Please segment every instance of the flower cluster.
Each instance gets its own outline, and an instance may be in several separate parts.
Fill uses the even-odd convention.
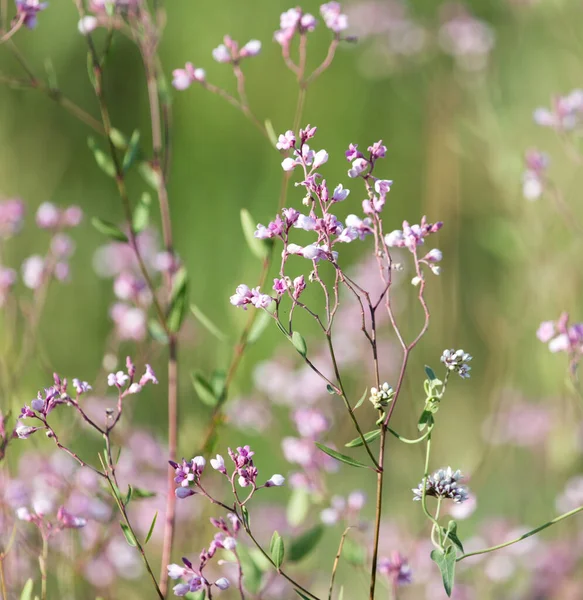
[[[569,326],[569,314],[563,313],[557,321],[548,321],[542,322],[537,331],[537,336],[540,341],[544,343],[548,343],[549,350],[554,353],[559,352],[566,352],[570,354],[579,354],[583,353],[583,323],[576,323]]]
[[[550,109],[544,108],[537,108],[534,112],[533,117],[536,124],[554,129],[560,132],[569,132],[574,130],[580,126],[583,113],[583,90],[577,89],[564,96],[558,96],[554,98]]]
[[[410,225],[407,221],[403,221],[403,226],[402,230],[395,230],[389,233],[385,237],[385,242],[388,247],[405,247],[412,252],[416,252],[417,247],[424,244],[425,238],[441,229],[444,223],[440,222],[432,223],[427,222],[425,215],[420,224]],[[422,259],[430,264],[440,261],[442,257],[441,253],[437,250],[433,250]]]
[[[31,512],[25,507],[20,507],[16,512],[17,518],[20,520],[33,523],[42,531],[45,531],[47,535],[52,535],[64,529],[79,529],[85,527],[87,523],[86,519],[81,517],[75,516],[69,512],[62,506],[58,509],[56,517],[56,522],[52,522],[45,519],[45,514],[41,506]]]
[[[449,371],[455,371],[462,378],[469,378],[471,368],[467,363],[472,360],[472,356],[460,349],[456,350],[452,349],[447,349],[442,352],[441,360]]]
[[[243,308],[245,311],[250,303],[252,305],[256,308],[263,308],[265,309],[269,307],[273,301],[273,298],[266,294],[261,294],[259,286],[251,290],[246,284],[240,284],[236,289],[236,293],[229,298],[232,305]]]
[[[304,13],[300,8],[293,8],[281,14],[280,19],[280,29],[274,33],[274,40],[284,48],[288,48],[292,40],[296,34],[302,35],[308,32],[314,31],[317,21],[314,16],[308,13]]]
[[[239,49],[239,44],[229,36],[224,36],[224,43],[220,45],[212,51],[213,58],[220,63],[226,63],[237,64],[243,59],[255,56],[259,54],[261,50],[261,42],[257,40],[252,40],[246,43],[243,47]]]
[[[30,29],[36,28],[37,23],[37,17],[38,13],[44,10],[48,7],[48,2],[42,2],[39,0],[17,0],[15,1],[17,13],[17,18],[23,19],[23,24]]]
[[[378,563],[378,572],[388,578],[395,586],[399,586],[411,584],[413,580],[413,574],[412,569],[406,558],[402,556],[399,552],[393,552],[389,558],[381,558]]]
[[[366,495],[361,490],[355,490],[349,494],[347,498],[336,495],[331,498],[331,506],[323,510],[320,514],[321,521],[326,525],[333,525],[341,521],[343,521],[352,526],[358,523],[359,516],[366,502]]]
[[[445,469],[440,469],[428,477],[426,482],[425,491],[426,495],[446,499],[451,499],[456,503],[461,503],[465,501],[469,498],[468,489],[458,483],[462,478],[460,470],[453,472],[450,466]],[[423,498],[423,482],[421,482],[418,487],[412,490],[414,494],[414,500],[419,501]]]
[[[372,387],[370,391],[370,396],[369,400],[373,405],[375,409],[381,409],[387,406],[392,400],[395,394],[394,389],[385,381],[379,389]]]
[[[524,198],[531,201],[536,200],[544,193],[546,182],[546,173],[549,163],[549,158],[547,154],[536,150],[530,150],[526,152],[525,163],[526,168],[523,174],[523,185],[522,189]]]
[[[228,453],[234,465],[234,469],[229,476],[223,456],[217,454],[215,458],[210,460],[211,467],[225,476],[234,484],[235,477],[240,487],[251,487],[251,496],[257,489],[282,486],[286,478],[276,473],[262,485],[257,485],[258,470],[255,466],[253,460],[254,453],[247,444],[246,446],[239,447],[234,451],[228,447]],[[175,491],[176,496],[181,499],[194,495],[198,492],[208,496],[201,484],[201,479],[207,460],[201,456],[196,456],[190,462],[183,459],[181,464],[170,460],[170,464],[175,470],[175,481],[179,486]]]
[[[215,549],[203,550],[200,555],[199,569],[195,569],[191,561],[184,557],[182,559],[184,567],[176,564],[172,564],[167,566],[169,577],[174,580],[181,579],[185,581],[174,586],[173,590],[175,595],[179,597],[183,597],[192,592],[197,592],[202,590],[206,590],[210,591],[211,586],[214,586],[220,590],[225,590],[229,588],[230,584],[229,580],[224,577],[218,579],[212,583],[205,578],[202,573],[209,560],[213,557],[217,546],[215,546]]]

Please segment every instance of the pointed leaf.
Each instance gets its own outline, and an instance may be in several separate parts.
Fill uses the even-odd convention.
[[[164,329],[160,323],[156,319],[151,319],[148,323],[148,329],[151,336],[154,340],[160,343],[164,344],[168,344],[168,337]]]
[[[158,513],[158,511],[156,511],[145,539],[144,545],[148,543],[153,533],[156,524]]]
[[[110,222],[104,220],[97,217],[93,217],[91,221],[94,228],[99,232],[105,235],[109,238],[115,241],[123,242],[127,243],[128,239],[126,235],[114,224]]]
[[[287,520],[290,525],[296,527],[302,524],[307,516],[311,505],[309,492],[301,487],[293,489],[288,502],[287,509]]]
[[[211,320],[210,318],[206,316],[198,306],[192,303],[190,306],[191,311],[197,320],[213,335],[220,341],[225,341],[227,338],[226,334],[221,331]]]
[[[421,431],[426,427],[433,424],[433,416],[430,410],[425,409],[422,413],[419,420],[418,425],[418,430]]]
[[[273,560],[275,564],[278,569],[280,568],[283,562],[285,549],[284,548],[284,543],[282,538],[278,532],[274,531],[271,541],[270,546],[270,553]]]
[[[154,497],[157,495],[156,492],[154,492],[140,488],[136,487],[133,487],[132,498],[135,499],[146,499]]]
[[[342,555],[349,564],[359,567],[363,566],[366,562],[366,549],[360,544],[347,537],[344,542],[342,551]]]
[[[147,161],[143,161],[138,165],[138,170],[144,181],[150,185],[154,190],[158,190],[160,183],[160,179],[158,174]]]
[[[124,505],[128,505],[132,497],[133,491],[133,489],[131,485],[128,485],[128,491],[125,498],[124,503]]]
[[[445,534],[460,551],[464,554],[464,549],[462,543],[458,537],[457,532],[457,525],[456,521],[449,521],[447,530],[445,530]]]
[[[223,396],[225,390],[226,378],[226,371],[219,369],[212,372],[210,380],[210,386],[214,393],[216,398],[219,399]]]
[[[275,131],[272,123],[270,119],[266,119],[265,122],[265,129],[268,136],[269,140],[274,147],[275,148],[278,142],[278,137]]]
[[[291,340],[298,353],[304,357],[306,357],[307,353],[307,346],[304,338],[298,331],[294,331],[291,337]]]
[[[445,552],[439,549],[436,549],[431,552],[431,558],[438,566],[442,575],[443,583],[446,594],[450,597],[453,590],[455,573],[456,557],[454,546],[449,546]]]
[[[108,154],[98,147],[94,139],[90,137],[88,140],[88,145],[94,156],[95,160],[97,164],[106,174],[112,178],[116,176],[116,170],[115,165],[112,159]]]
[[[193,372],[191,375],[193,386],[200,400],[205,404],[212,407],[216,406],[218,402],[218,399],[211,385],[200,372]]]
[[[250,330],[247,340],[248,345],[255,343],[261,336],[269,324],[272,319],[270,312],[266,310],[262,310],[257,316]]]
[[[329,384],[327,384],[326,388],[328,393],[331,395],[336,395],[336,392],[333,387]]]
[[[20,600],[31,600],[33,591],[34,585],[33,579],[28,579],[25,584],[22,591],[20,596]]]
[[[368,388],[366,388],[363,394],[359,400],[354,407],[353,410],[355,410],[361,406],[366,398],[368,394]]]
[[[304,600],[312,600],[311,598],[305,595],[297,589],[294,588],[294,590],[298,596]]]
[[[129,528],[126,524],[122,523],[120,523],[121,528],[123,532],[127,542],[129,545],[134,547],[137,545],[134,536]]]
[[[250,518],[248,510],[245,506],[241,506],[241,511],[244,523],[247,527],[250,527]]]
[[[299,561],[313,551],[322,538],[324,531],[324,527],[319,524],[292,540],[288,552],[288,561],[295,562]]]
[[[138,153],[139,148],[140,136],[140,132],[136,129],[133,133],[128,144],[126,152],[123,159],[122,168],[123,172],[127,172],[131,167],[133,165]]]
[[[254,235],[257,223],[247,209],[241,209],[240,217],[244,236],[251,251],[257,258],[264,260],[269,254],[272,244],[271,240],[263,240],[255,237]]]
[[[185,269],[181,268],[179,272],[175,275],[171,297],[168,312],[166,324],[170,332],[175,333],[179,331],[186,314],[186,310],[188,294],[188,277]]]
[[[148,192],[144,192],[141,197],[140,200],[136,205],[133,212],[132,221],[132,225],[134,232],[139,234],[146,229],[149,223],[150,214],[151,198],[150,194]]]
[[[437,378],[432,368],[427,365],[425,365],[425,371],[428,377],[431,381],[436,380]]]
[[[338,600],[343,600],[344,596],[344,586],[341,586],[338,598]]]
[[[368,466],[350,457],[340,453],[317,442],[316,441],[316,446],[325,453],[339,461],[351,466],[363,468],[368,468]]]
[[[381,433],[381,429],[376,429],[371,431],[364,434],[363,436],[367,443],[375,440],[380,437]],[[361,437],[358,437],[344,445],[347,447],[359,447],[364,445]]]
[[[111,128],[109,137],[114,146],[119,150],[124,150],[127,148],[128,142],[127,138],[122,132],[115,128]]]

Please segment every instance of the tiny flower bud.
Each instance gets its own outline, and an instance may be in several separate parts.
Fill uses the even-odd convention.
[[[179,487],[175,489],[175,493],[176,497],[180,499],[184,499],[190,496],[195,495],[196,492],[190,488],[184,487]]]
[[[283,485],[285,481],[285,479],[282,475],[278,474],[275,474],[266,482],[265,487],[272,487],[274,486],[279,487]]]
[[[221,590],[225,590],[229,588],[230,584],[229,580],[223,577],[222,577],[215,582],[215,586]]]

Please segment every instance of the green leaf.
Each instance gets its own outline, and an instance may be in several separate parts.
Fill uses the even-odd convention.
[[[292,343],[300,355],[301,355],[305,358],[307,355],[307,346],[304,338],[297,330],[292,333],[291,339]]]
[[[91,83],[94,88],[96,87],[97,82],[95,74],[93,59],[91,52],[87,52],[87,67],[88,77]]]
[[[110,222],[104,220],[94,216],[91,220],[93,227],[99,232],[105,235],[109,238],[115,241],[123,242],[128,243],[128,238],[117,226]]]
[[[210,385],[217,399],[221,399],[225,391],[226,377],[226,373],[223,369],[218,369],[213,371],[210,380]]]
[[[152,319],[148,323],[148,329],[151,336],[154,340],[162,344],[168,344],[168,337],[164,329],[158,320]]]
[[[245,588],[252,594],[257,594],[261,588],[263,573],[260,567],[254,560],[247,547],[240,543],[237,547],[237,553],[241,561],[241,564],[244,575],[244,580]]]
[[[153,533],[157,519],[158,513],[158,511],[156,511],[147,534],[145,538],[144,544],[148,543]]]
[[[421,431],[426,428],[425,427],[433,424],[433,417],[432,412],[426,409],[422,412],[422,413],[418,422],[418,430]]]
[[[133,489],[131,485],[128,485],[128,491],[127,493],[124,501],[124,505],[130,504],[129,503],[132,497],[133,491]]]
[[[283,539],[277,531],[274,531],[271,541],[270,546],[270,553],[273,560],[277,568],[279,569],[283,563],[285,550],[284,545]]]
[[[294,590],[298,596],[304,600],[312,600],[311,598],[305,595],[297,589],[294,588]]]
[[[149,223],[150,214],[151,198],[150,194],[148,192],[144,192],[134,209],[132,219],[132,226],[135,233],[140,233],[146,229]]]
[[[55,90],[55,91],[59,89],[59,87],[56,72],[54,68],[54,64],[50,58],[45,58],[44,62],[45,70],[47,77],[48,84],[51,91]]]
[[[464,549],[462,543],[457,535],[457,525],[456,521],[452,520],[448,524],[447,530],[444,531],[446,535],[459,550],[464,554]]]
[[[266,119],[264,124],[267,135],[269,139],[269,140],[274,147],[275,148],[278,142],[278,137],[275,131],[272,123],[270,119]]]
[[[431,558],[438,566],[442,575],[443,583],[446,594],[450,597],[453,590],[454,582],[456,559],[456,554],[453,546],[449,546],[444,553],[441,549],[436,549],[431,552]]]
[[[366,549],[361,545],[347,537],[344,542],[342,554],[346,561],[350,564],[358,567],[363,566],[366,562]]]
[[[154,190],[158,190],[160,183],[160,179],[159,175],[147,161],[144,161],[139,164],[138,169],[139,173],[147,184],[151,186]]]
[[[344,586],[341,586],[340,591],[338,596],[338,600],[343,600],[344,596]]]
[[[331,395],[336,395],[336,392],[333,387],[329,384],[327,384],[326,388],[328,393]]]
[[[241,209],[240,218],[245,239],[252,253],[258,258],[262,260],[266,259],[269,254],[272,244],[272,240],[263,240],[255,237],[254,235],[257,223],[253,218],[247,209]]]
[[[292,490],[287,507],[287,520],[289,524],[295,527],[301,525],[307,516],[311,505],[309,492],[302,488],[296,488]]]
[[[137,545],[134,536],[129,528],[126,524],[122,523],[120,523],[121,528],[123,532],[127,542],[130,546],[134,547]]]
[[[140,488],[136,487],[133,487],[133,491],[132,496],[133,499],[146,499],[154,497],[157,495],[156,492],[154,492]]]
[[[381,429],[376,429],[371,431],[364,434],[363,436],[367,443],[376,440],[381,434]],[[359,447],[364,445],[361,437],[358,437],[344,445],[347,447]]]
[[[188,276],[185,268],[181,268],[175,276],[167,316],[166,325],[170,332],[175,333],[179,331],[186,314],[187,301],[188,297]]]
[[[127,150],[124,156],[122,164],[122,171],[127,172],[134,163],[138,153],[139,148],[140,136],[140,132],[136,129],[133,133],[131,137],[128,145]]]
[[[220,341],[225,341],[227,338],[226,334],[221,331],[202,311],[197,305],[191,303],[190,307],[191,311],[197,320],[213,335]]]
[[[116,149],[120,150],[124,150],[127,148],[128,142],[127,138],[122,132],[115,128],[111,128],[109,137]]]
[[[353,408],[353,410],[355,410],[361,406],[366,398],[368,394],[368,388],[366,388],[363,394],[359,400]]]
[[[218,402],[218,398],[212,386],[199,371],[194,371],[191,375],[193,386],[200,400],[205,404],[212,407],[216,406]]]
[[[20,600],[31,600],[33,591],[34,585],[33,579],[28,579],[25,584],[22,591],[20,596]]]
[[[325,453],[335,459],[351,466],[363,468],[368,468],[366,465],[350,457],[340,453],[317,442],[315,442],[316,446]]]
[[[248,345],[255,343],[261,336],[265,330],[272,319],[271,313],[267,310],[262,310],[256,317],[254,322],[249,332],[247,340]]]
[[[112,178],[116,176],[116,170],[115,165],[112,159],[108,154],[98,147],[94,139],[90,137],[88,140],[88,145],[90,149],[93,153],[95,160],[97,164],[106,174]]]
[[[246,506],[242,506],[241,509],[242,517],[245,525],[249,528],[250,526],[250,518],[248,510]]]
[[[429,379],[432,380],[432,381],[437,379],[437,377],[432,369],[432,368],[427,365],[425,365],[425,371]]]
[[[292,540],[288,552],[288,560],[292,562],[298,562],[314,550],[317,545],[320,541],[324,533],[324,527],[319,524]]]

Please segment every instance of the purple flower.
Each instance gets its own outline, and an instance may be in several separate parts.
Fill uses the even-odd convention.
[[[377,141],[373,145],[368,147],[368,150],[371,154],[371,160],[375,160],[380,158],[384,158],[386,154],[387,148],[382,144],[382,140]]]
[[[222,577],[215,581],[214,585],[221,590],[225,590],[229,588],[230,584],[229,580],[224,577]]]
[[[224,459],[221,455],[217,454],[215,459],[210,459],[210,463],[212,468],[224,474],[226,473],[226,471]]]
[[[287,150],[293,148],[295,145],[296,140],[294,132],[288,129],[284,134],[280,134],[278,139],[278,143],[276,144],[276,148],[280,150]]]
[[[348,149],[345,153],[346,158],[349,162],[353,162],[355,160],[359,158],[363,158],[363,154],[359,151],[358,150],[358,145],[356,144],[350,144]]]
[[[369,165],[369,163],[366,159],[362,158],[356,158],[352,163],[352,168],[348,172],[348,176],[352,178],[356,178],[366,170]]]
[[[119,388],[123,387],[129,379],[129,376],[122,371],[118,371],[117,373],[110,373],[108,376],[108,386],[115,386]]]
[[[81,517],[75,516],[68,512],[65,508],[61,506],[58,510],[57,517],[62,527],[66,528],[75,529],[83,528],[87,524],[87,520]]]
[[[24,19],[23,22],[25,26],[31,29],[35,28],[37,24],[37,14],[41,11],[47,8],[48,4],[47,2],[41,2],[38,0],[16,0],[17,15]]]
[[[240,284],[236,289],[236,293],[230,297],[230,301],[232,305],[239,307],[243,307],[246,311],[247,305],[251,303],[252,294],[250,288],[244,284]]]
[[[390,558],[381,558],[378,563],[378,572],[386,576],[398,586],[412,583],[412,570],[407,561],[399,552],[393,552]]]
[[[294,279],[293,284],[293,298],[297,300],[305,289],[306,285],[304,276],[300,275]]]
[[[257,308],[261,308],[266,309],[270,306],[273,301],[272,297],[266,294],[262,294],[259,290],[259,287],[252,289],[250,302]]]
[[[73,385],[75,388],[77,394],[80,395],[89,391],[93,389],[92,388],[86,381],[80,381],[79,379],[75,378],[72,381]]]
[[[158,384],[158,381],[154,372],[152,368],[149,364],[145,364],[146,370],[142,376],[139,381],[139,386],[143,386],[150,382],[153,384]]]
[[[338,34],[348,27],[347,15],[341,13],[341,7],[340,3],[333,1],[322,5],[320,8],[320,12],[327,27],[335,33]]]
[[[168,576],[172,579],[180,579],[185,573],[185,568],[177,564],[172,564],[167,566],[168,574]]]
[[[192,63],[189,62],[185,64],[185,69],[176,69],[172,71],[173,77],[172,86],[179,91],[187,89],[194,82],[204,83],[206,79],[206,73],[204,69],[200,68],[195,68]]]
[[[7,238],[17,233],[21,228],[24,216],[24,203],[19,199],[8,199],[0,203],[0,238]]]
[[[342,201],[346,199],[350,193],[350,189],[344,189],[342,185],[343,184],[338,184],[334,190],[332,197],[332,201],[334,202],[338,202]]]

